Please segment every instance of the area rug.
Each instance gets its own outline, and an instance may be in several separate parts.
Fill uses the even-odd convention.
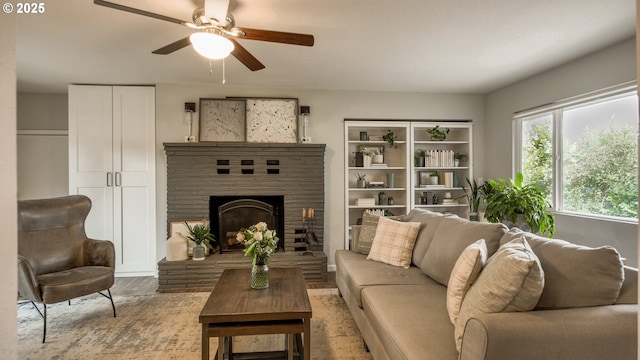
[[[73,300],[70,306],[65,302],[48,306],[47,342],[42,344],[42,319],[29,303],[19,303],[18,308],[18,351],[20,359],[116,359],[120,360],[167,359],[201,359],[201,326],[198,322],[198,315],[209,294],[205,293],[163,293],[143,296],[114,296],[118,316],[113,318],[110,301],[97,294]],[[344,302],[335,289],[309,289],[309,293],[313,311],[311,338],[311,357],[318,360],[345,359],[371,359],[371,355],[365,352],[359,331]],[[266,336],[238,337],[234,345],[236,351],[260,351],[283,350],[284,338],[281,334]],[[218,342],[216,338],[211,338],[212,359]]]

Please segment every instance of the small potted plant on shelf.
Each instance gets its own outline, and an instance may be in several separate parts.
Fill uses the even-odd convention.
[[[456,167],[460,166],[461,163],[465,162],[468,158],[469,157],[465,154],[458,153],[454,154],[454,166]]]
[[[357,173],[355,174],[357,181],[357,188],[366,188],[366,174],[362,173]]]
[[[418,149],[415,151],[414,158],[414,163],[416,167],[425,167],[425,163],[426,153],[424,149]]]
[[[439,177],[437,172],[434,172],[429,175],[429,184],[432,185],[438,185],[439,181]]]
[[[488,180],[484,187],[484,197],[486,202],[485,217],[488,221],[496,223],[503,222],[509,226],[516,226],[524,230],[544,235],[553,236],[555,229],[554,215],[547,209],[551,206],[539,188],[531,184],[523,185],[523,176],[521,172],[517,172],[515,179],[506,180],[502,178],[495,180]]]
[[[372,151],[372,163],[376,164],[380,164],[384,163],[384,159],[383,148],[374,148]]]
[[[396,137],[395,137],[393,132],[391,130],[387,130],[389,131],[383,135],[383,140],[387,142],[392,148],[397,148],[397,144],[395,144]]]
[[[193,260],[199,261],[200,260],[204,260],[206,254],[213,248],[213,244],[215,244],[215,237],[211,234],[209,225],[205,220],[200,224],[196,224],[192,226],[189,223],[185,222],[189,232],[188,239],[196,243],[196,245],[193,249]]]
[[[445,128],[441,129],[439,125],[437,125],[433,128],[427,129],[426,132],[430,135],[430,139],[433,140],[438,141],[442,141],[446,140],[446,138],[450,130],[449,128]]]

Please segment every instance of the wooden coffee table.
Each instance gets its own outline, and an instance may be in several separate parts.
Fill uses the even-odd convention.
[[[202,325],[202,360],[209,360],[209,337],[219,337],[217,359],[223,360],[226,347],[228,359],[233,359],[232,336],[271,334],[286,334],[287,350],[281,353],[289,359],[294,359],[294,336],[301,359],[310,360],[310,329],[312,310],[301,268],[271,268],[269,272],[270,282],[269,288],[260,290],[250,289],[250,269],[228,269],[224,271],[199,315],[199,321]],[[300,338],[300,333],[304,333],[304,343]]]

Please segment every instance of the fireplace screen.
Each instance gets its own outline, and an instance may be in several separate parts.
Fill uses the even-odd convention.
[[[238,251],[244,249],[244,245],[236,242],[236,236],[238,231],[243,230],[259,222],[265,222],[270,229],[275,229],[279,240],[278,248],[284,250],[284,235],[283,231],[284,227],[284,196],[210,196],[210,219],[213,231],[218,230],[217,239],[221,252]]]

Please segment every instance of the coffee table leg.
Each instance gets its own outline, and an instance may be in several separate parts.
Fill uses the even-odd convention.
[[[304,360],[309,360],[311,359],[310,354],[311,346],[310,346],[311,324],[311,319],[309,318],[304,320]]]
[[[208,360],[209,358],[209,340],[207,332],[209,324],[203,322],[202,327],[202,360]]]
[[[217,359],[222,360],[224,360],[225,340],[226,339],[222,336],[219,336],[218,340]]]

